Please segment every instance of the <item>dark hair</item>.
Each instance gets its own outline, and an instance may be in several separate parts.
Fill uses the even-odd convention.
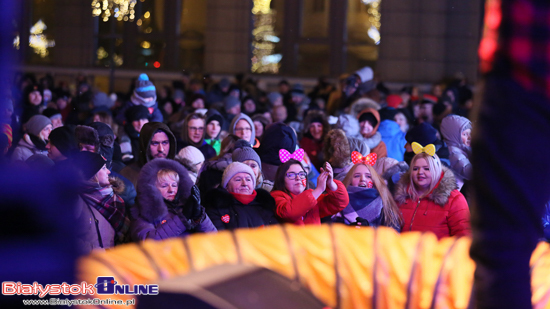
[[[233,134],[228,134],[221,142],[220,151],[218,155],[210,159],[210,161],[215,161],[223,157],[225,154],[234,152],[233,151],[235,146],[235,143],[241,138]]]
[[[291,159],[279,166],[276,172],[274,183],[274,185],[272,191],[276,191],[277,190],[282,191],[288,194],[290,194],[290,193],[287,189],[285,183],[286,174],[291,165],[298,164],[306,174],[306,186],[305,190],[309,189],[308,182],[309,184],[307,173],[301,163],[301,162],[294,159]]]

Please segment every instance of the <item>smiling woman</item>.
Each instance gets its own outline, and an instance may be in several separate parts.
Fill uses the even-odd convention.
[[[394,198],[402,212],[404,220],[403,231],[431,231],[439,238],[447,236],[462,236],[470,234],[470,212],[465,198],[457,189],[455,177],[452,171],[441,164],[439,157],[435,154],[431,156],[423,152],[416,155],[412,160],[409,172],[403,175],[397,184]]]

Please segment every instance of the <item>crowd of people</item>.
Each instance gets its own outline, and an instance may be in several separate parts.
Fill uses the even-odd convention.
[[[185,76],[168,87],[159,87],[144,73],[132,80],[130,92],[108,95],[90,86],[84,76],[78,76],[74,92],[66,83],[57,83],[49,74],[38,80],[34,74],[19,74],[9,92],[0,101],[1,132],[0,136],[1,164],[18,165],[32,170],[63,169],[76,174],[81,180],[75,214],[80,230],[78,237],[81,254],[97,248],[105,249],[127,242],[185,236],[191,233],[210,232],[240,228],[258,228],[279,223],[306,224],[336,223],[358,226],[387,226],[398,232],[415,231],[431,231],[438,237],[469,235],[472,168],[470,143],[473,126],[468,118],[472,103],[472,92],[463,78],[456,78],[434,85],[430,92],[422,93],[413,85],[393,92],[375,78],[371,68],[365,67],[353,73],[340,76],[335,86],[323,77],[308,94],[302,85],[280,80],[277,91],[266,92],[258,88],[256,81],[239,75],[232,81],[225,78],[215,83],[208,74],[197,80]],[[542,220],[550,238],[550,214]]]

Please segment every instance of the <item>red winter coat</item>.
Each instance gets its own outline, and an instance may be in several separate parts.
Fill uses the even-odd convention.
[[[419,200],[412,200],[406,191],[410,184],[410,171],[404,174],[401,178],[396,187],[394,198],[402,212],[404,221],[403,232],[412,231],[429,231],[435,233],[438,238],[453,236],[463,236],[471,234],[470,227],[470,212],[465,198],[456,188],[456,181],[454,175],[450,169],[444,167],[439,183],[428,196]]]
[[[321,218],[333,215],[344,209],[349,204],[349,197],[346,188],[340,181],[334,180],[337,185],[337,191],[327,191],[328,193],[323,194],[316,200],[312,193],[312,189],[306,190],[299,195],[289,194],[279,190],[270,192],[275,200],[276,208],[276,214],[285,221],[293,223],[297,225],[314,224],[320,225]]]

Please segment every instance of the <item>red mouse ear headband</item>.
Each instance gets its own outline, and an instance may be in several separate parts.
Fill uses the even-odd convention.
[[[371,153],[366,156],[364,156],[360,153],[356,151],[353,151],[351,155],[351,159],[353,164],[362,163],[372,166],[376,163],[377,159],[377,154],[375,153]]]

